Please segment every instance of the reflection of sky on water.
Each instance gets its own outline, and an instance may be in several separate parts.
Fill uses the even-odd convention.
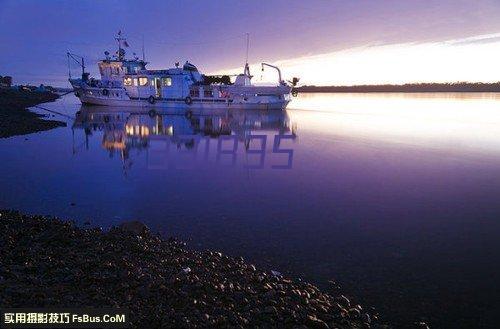
[[[500,151],[499,129],[500,125],[500,94],[462,94],[458,93],[430,94],[388,94],[326,94],[302,95],[291,104],[290,108],[294,109],[315,112],[305,114],[301,111],[290,111],[292,120],[300,122],[301,129],[312,129],[320,133],[339,137],[358,138],[367,141],[403,144],[407,147],[420,147],[448,153],[474,154],[480,153],[484,156],[498,156]]]
[[[374,305],[393,320],[416,319],[422,314],[436,327],[481,321],[494,323],[499,306],[495,279],[500,276],[499,207],[500,183],[499,133],[495,129],[500,120],[496,94],[322,94],[318,95],[298,95],[286,113],[226,112],[196,115],[191,118],[163,113],[159,117],[117,111],[102,115],[103,108],[82,112],[68,126],[43,133],[0,140],[0,206],[79,220],[91,219],[92,224],[106,227],[130,219],[139,219],[162,234],[180,236],[195,248],[211,248],[247,258],[256,263],[311,280],[323,286],[333,278],[366,305]],[[43,106],[72,115],[80,108],[71,95],[57,102]],[[285,170],[275,167],[287,165],[291,157],[291,165]],[[276,145],[276,136],[286,137]]]

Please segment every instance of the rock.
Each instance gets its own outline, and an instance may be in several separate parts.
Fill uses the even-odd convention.
[[[353,308],[349,309],[349,315],[354,318],[355,318],[355,319],[360,317],[361,315],[361,314],[358,308]]]
[[[265,313],[272,314],[276,314],[277,312],[277,311],[276,307],[272,306],[267,306],[264,310]]]
[[[126,221],[128,222],[124,222],[117,227],[120,229],[126,232],[132,233],[135,235],[142,235],[149,232],[149,228],[145,225],[142,223],[138,221]]]
[[[271,290],[267,291],[264,295],[265,297],[269,299],[273,298],[276,294],[277,293],[273,290]]]
[[[342,296],[336,298],[336,300],[342,307],[347,308],[350,306],[350,302],[348,298],[343,295],[340,295]]]
[[[316,329],[326,329],[331,328],[325,322],[320,319],[319,319],[314,316],[309,315],[308,317],[307,315],[306,325],[311,328]]]

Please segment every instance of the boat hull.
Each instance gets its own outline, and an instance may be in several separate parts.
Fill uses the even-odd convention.
[[[204,100],[200,101],[194,99],[190,105],[183,101],[156,99],[153,105],[149,101],[144,99],[116,99],[100,97],[94,97],[86,95],[80,95],[79,98],[82,103],[83,104],[104,106],[125,107],[131,107],[142,108],[146,110],[155,109],[166,109],[170,108],[190,110],[191,109],[206,109],[210,110],[217,109],[259,110],[284,110],[290,101],[286,99],[270,102],[258,102],[260,103],[229,100],[208,101]]]

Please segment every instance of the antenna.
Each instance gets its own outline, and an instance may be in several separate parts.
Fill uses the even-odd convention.
[[[246,33],[246,56],[245,63],[248,64],[249,48],[249,33]]]
[[[145,54],[144,39],[144,33],[142,36],[142,59],[144,63],[145,61]]]

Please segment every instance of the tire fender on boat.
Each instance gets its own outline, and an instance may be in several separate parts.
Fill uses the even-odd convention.
[[[103,88],[102,93],[104,96],[108,96],[109,94],[109,90],[108,89],[104,89]]]
[[[191,105],[192,103],[192,98],[188,96],[185,98],[185,102],[187,105]]]
[[[148,102],[151,104],[154,104],[156,100],[154,97],[155,96],[151,96],[148,98]]]

